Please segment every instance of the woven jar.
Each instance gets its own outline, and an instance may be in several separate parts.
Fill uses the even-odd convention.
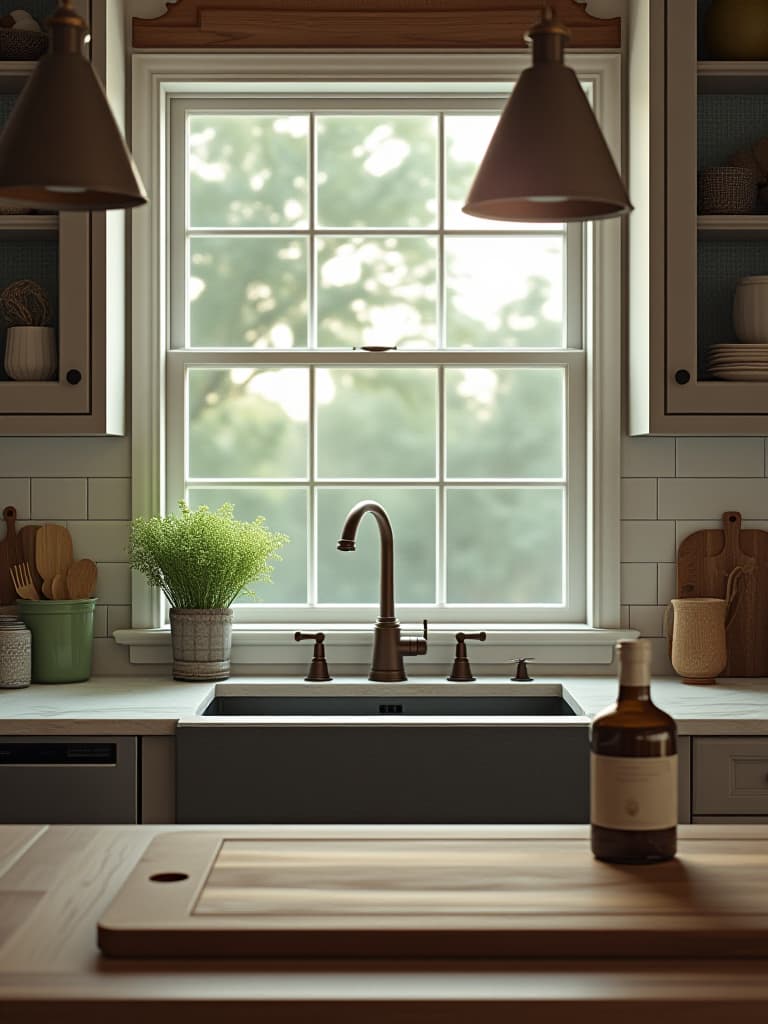
[[[729,166],[710,167],[702,171],[699,177],[698,202],[699,214],[714,214],[747,215],[754,212],[757,196],[757,188],[753,171],[747,167]]]
[[[665,616],[665,631],[669,639],[672,666],[686,684],[712,684],[716,681],[715,677],[725,669],[727,661],[726,630],[726,617],[729,610],[729,601],[717,598],[684,598],[672,600]]]
[[[0,689],[20,688],[29,686],[31,681],[31,632],[19,621],[17,626],[0,629]]]
[[[205,682],[226,680],[230,673],[231,636],[233,613],[231,608],[217,609],[174,609],[170,610],[170,618],[173,658],[173,678],[180,681]]]

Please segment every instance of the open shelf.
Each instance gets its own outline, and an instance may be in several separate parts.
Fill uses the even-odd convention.
[[[37,65],[36,61],[0,61],[0,93],[19,93]]]
[[[768,89],[768,61],[718,61],[699,61],[697,65],[698,89],[700,93],[747,94],[752,93],[765,93]]]
[[[710,236],[714,239],[726,241],[750,239],[759,240],[768,236],[768,213],[762,215],[758,214],[750,215],[701,215],[697,217],[697,231],[700,236]]]
[[[59,219],[57,215],[28,214],[12,215],[0,215],[0,240],[15,240],[37,238],[53,239],[57,237],[59,228]]]

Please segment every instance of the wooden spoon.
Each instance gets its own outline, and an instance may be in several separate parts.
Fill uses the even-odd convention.
[[[51,590],[53,599],[58,600],[67,600],[70,596],[68,591],[66,578],[64,574],[59,573],[55,575],[51,583]]]
[[[92,597],[95,588],[97,577],[97,565],[91,560],[86,558],[75,561],[68,567],[66,578],[68,592],[71,599],[80,599]]]
[[[54,524],[47,523],[39,528],[35,537],[35,561],[37,570],[43,580],[42,591],[48,597],[52,597],[51,587],[54,577],[59,574],[65,576],[68,568],[73,559],[72,539],[68,530],[64,527]]]

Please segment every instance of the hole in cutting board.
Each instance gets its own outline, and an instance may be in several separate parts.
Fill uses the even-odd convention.
[[[176,882],[188,879],[189,875],[184,873],[176,872],[168,872],[164,873],[160,873],[150,876],[150,881],[161,882]]]

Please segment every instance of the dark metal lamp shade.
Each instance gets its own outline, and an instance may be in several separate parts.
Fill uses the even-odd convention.
[[[503,221],[544,222],[586,221],[626,214],[633,208],[585,94],[574,72],[563,64],[563,51],[568,32],[547,7],[540,22],[529,31],[533,46],[533,65],[523,71],[505,107],[469,193],[463,212],[478,217]]]
[[[67,211],[103,210],[136,206],[147,202],[145,190],[110,108],[104,91],[91,65],[82,54],[82,45],[87,25],[72,9],[69,0],[64,0],[49,21],[51,42],[49,53],[41,59],[22,92],[0,136],[0,200],[10,205]]]

